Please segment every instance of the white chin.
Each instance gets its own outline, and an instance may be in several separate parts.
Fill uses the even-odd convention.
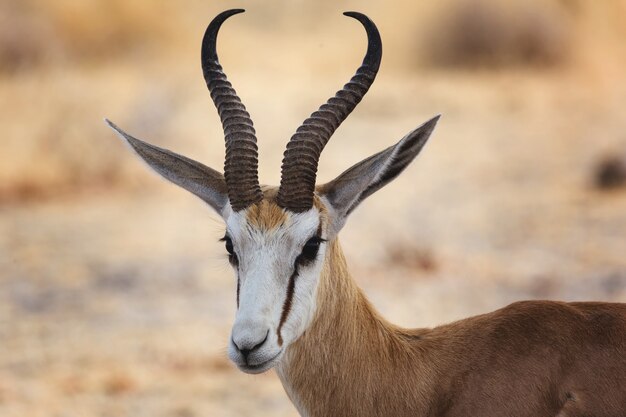
[[[265,362],[253,365],[242,364],[240,363],[236,363],[237,367],[242,371],[249,374],[259,374],[265,372],[269,370],[278,364],[282,355],[283,351],[281,351],[272,358],[271,358]]]
[[[277,362],[271,361],[270,362],[259,365],[254,366],[248,365],[237,365],[240,370],[248,374],[260,374],[265,372],[269,370],[275,366]]]

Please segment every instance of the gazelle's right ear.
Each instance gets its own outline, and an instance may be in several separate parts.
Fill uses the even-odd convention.
[[[136,153],[140,157],[155,171],[163,177],[199,197],[213,208],[223,217],[223,210],[229,202],[226,183],[222,174],[198,162],[165,149],[160,148],[137,139],[127,134],[106,118],[106,123],[123,139],[129,144]]]

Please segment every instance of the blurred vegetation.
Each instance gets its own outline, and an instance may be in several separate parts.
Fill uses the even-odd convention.
[[[183,23],[178,19],[164,18],[164,16],[176,16],[177,9],[174,4],[165,2],[132,1],[112,0],[108,1],[88,0],[78,2],[69,0],[56,0],[51,2],[36,0],[0,2],[0,71],[13,74],[53,64],[69,66],[99,63],[105,60],[119,59],[121,55],[141,55],[146,53],[145,49],[158,44],[162,47],[170,46],[177,32],[176,25]]]
[[[0,0],[0,125],[3,131],[0,158],[0,417],[98,416],[135,417],[257,416],[296,416],[275,374],[250,377],[237,371],[224,354],[235,304],[235,282],[222,250],[223,227],[197,200],[150,174],[123,146],[101,120],[107,116],[134,135],[219,168],[223,163],[222,129],[199,72],[199,44],[205,26],[220,10],[243,6],[249,11],[224,25],[218,47],[223,65],[252,115],[259,135],[261,181],[276,184],[284,145],[298,124],[352,74],[366,47],[362,28],[340,14],[345,10],[359,10],[371,16],[380,29],[384,45],[384,62],[372,90],[329,143],[320,161],[320,181],[328,180],[355,162],[387,146],[425,119],[441,111],[443,119],[416,164],[356,211],[341,237],[352,272],[373,302],[392,321],[405,326],[429,326],[498,308],[512,301],[529,298],[626,301],[626,75],[626,0],[394,0],[352,0],[328,1],[292,0],[224,2],[197,0]]]
[[[6,160],[0,167],[0,200],[49,197],[91,186],[121,185],[127,156],[117,151],[111,152],[109,133],[100,124],[101,118],[113,109],[126,109],[129,125],[163,138],[167,137],[168,115],[174,116],[176,106],[188,100],[189,90],[180,90],[180,83],[188,77],[191,69],[178,64],[180,58],[197,54],[196,41],[211,12],[197,12],[208,7],[197,1],[178,3],[160,1],[88,0],[77,2],[69,0],[0,1],[0,104],[3,114],[0,119],[5,130],[4,153]],[[624,48],[615,38],[624,34],[624,2],[584,2],[577,0],[515,1],[503,2],[484,0],[447,0],[431,5],[401,0],[395,12],[385,5],[372,1],[365,2],[362,8],[375,18],[384,30],[391,71],[427,73],[429,67],[486,71],[527,68],[564,67],[564,71],[597,66],[599,62],[619,59]],[[290,33],[299,41],[310,31],[315,35],[328,22],[330,32],[336,24],[336,4],[293,2],[253,10],[248,24],[239,23],[239,32],[229,34],[233,46],[240,39],[265,39]],[[258,59],[266,54],[274,54],[274,60],[294,66],[311,52],[304,47],[283,48],[284,52],[273,50],[269,41],[249,53]],[[323,61],[329,66],[345,53],[336,47]],[[247,64],[234,71],[255,71]],[[360,56],[360,48],[349,53]],[[142,74],[147,64],[152,70]]]
[[[574,41],[573,36],[572,19],[565,9],[549,1],[518,1],[498,2],[486,0],[460,0],[441,10],[426,32],[420,34],[424,41],[424,59],[432,64],[453,67],[482,67],[488,69],[496,69],[509,66],[547,66],[563,64],[570,58]]]

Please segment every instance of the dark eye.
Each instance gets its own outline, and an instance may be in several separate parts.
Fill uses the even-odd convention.
[[[298,257],[296,261],[300,264],[305,265],[309,263],[314,261],[316,257],[319,250],[320,244],[325,241],[325,240],[317,236],[314,236],[307,241],[304,246],[301,253]]]
[[[235,254],[234,253],[234,250],[232,241],[229,237],[225,237],[224,239],[226,251],[231,255]]]
[[[229,261],[234,265],[238,263],[238,259],[236,254],[234,251],[233,243],[231,238],[229,236],[225,236],[225,237],[221,239],[225,244],[226,251],[228,252],[229,257]]]

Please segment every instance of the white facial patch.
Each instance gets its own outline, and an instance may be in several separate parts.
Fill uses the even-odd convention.
[[[245,372],[262,372],[276,364],[281,358],[285,348],[302,334],[310,323],[314,315],[317,287],[325,253],[325,244],[321,243],[314,261],[303,263],[295,262],[308,240],[317,236],[320,225],[320,213],[315,207],[304,213],[287,213],[284,222],[268,231],[250,224],[245,211],[228,213],[226,220],[227,234],[231,239],[239,264],[235,265],[239,290],[239,304],[232,330],[229,357]],[[241,354],[242,346],[251,351],[247,357]]]

